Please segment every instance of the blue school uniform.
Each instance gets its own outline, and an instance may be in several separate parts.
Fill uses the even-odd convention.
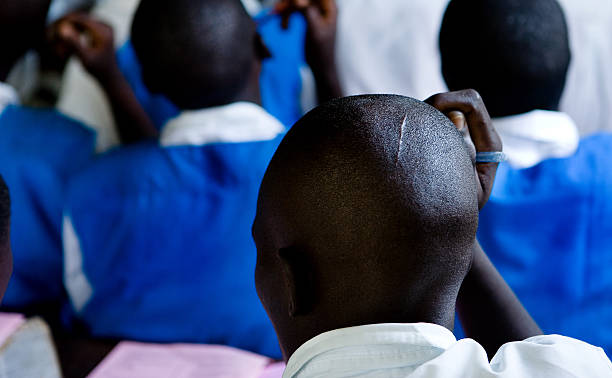
[[[90,160],[93,154],[95,141],[95,134],[81,124],[54,111],[34,109],[12,105],[5,108],[0,115],[0,171],[10,189],[12,201],[11,240],[14,262],[13,275],[3,301],[3,305],[10,308],[22,308],[30,306],[61,301],[63,297],[61,228],[63,204],[67,179]]]
[[[491,198],[481,213],[478,237],[486,252],[545,333],[556,333],[581,339],[612,352],[612,243],[612,135],[602,134],[590,137],[582,141],[577,152],[569,158],[546,160],[529,169],[514,169],[505,163],[500,166]]]
[[[271,15],[269,11],[265,11],[255,18],[258,25],[258,31],[272,55],[263,61],[260,77],[260,87],[263,107],[287,127],[291,126],[301,118],[303,111],[301,102],[302,86],[301,70],[306,66],[304,52],[306,25],[304,18],[298,14],[293,15],[290,20],[289,28],[285,31],[281,25],[281,20],[279,16]],[[136,96],[159,130],[170,119],[178,115],[179,109],[162,95],[150,93],[142,81],[141,70],[136,54],[130,41],[117,51],[117,58],[120,69],[134,90]]]
[[[227,106],[183,113],[166,124],[159,143],[148,142],[114,150],[101,157],[71,181],[64,224],[66,286],[77,315],[96,336],[159,342],[192,342],[228,345],[278,358],[280,354],[274,330],[256,294],[254,283],[256,251],[251,235],[251,226],[254,219],[259,186],[266,168],[284,133],[284,127],[260,107],[250,103],[237,103]]]

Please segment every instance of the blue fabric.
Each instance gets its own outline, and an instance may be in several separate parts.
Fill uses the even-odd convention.
[[[71,182],[68,209],[81,244],[85,273],[93,288],[93,295],[79,316],[96,336],[159,342],[192,342],[228,345],[278,358],[280,353],[274,330],[256,294],[254,283],[256,251],[251,235],[251,226],[254,219],[259,186],[268,163],[281,140],[280,136],[273,141],[164,148],[152,143],[140,144],[112,151],[99,159]]]
[[[500,165],[491,199],[481,213],[478,237],[486,252],[545,333],[560,334],[577,338],[602,347],[612,355],[612,157],[612,135],[600,134],[583,140],[576,154],[568,159],[547,160],[530,169],[516,170],[505,164]]]
[[[290,20],[290,27],[286,30],[282,29],[280,16],[270,16],[269,11],[256,18],[259,33],[273,56],[264,60],[260,77],[260,85],[263,108],[289,128],[302,117],[301,96],[302,86],[300,70],[305,65],[304,44],[306,25],[304,18],[298,14],[293,15]],[[136,96],[159,130],[169,119],[178,115],[179,111],[169,100],[162,95],[150,93],[142,81],[140,65],[130,40],[117,53],[117,58],[122,72],[134,90]]]
[[[82,125],[53,111],[33,109],[9,105],[0,116],[0,172],[9,186],[12,199],[11,240],[14,259],[13,275],[3,301],[4,306],[17,308],[59,301],[63,298],[61,225],[65,188],[68,177],[89,161],[94,153],[95,136],[93,132]]]

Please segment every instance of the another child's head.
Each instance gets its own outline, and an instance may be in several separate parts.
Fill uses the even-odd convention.
[[[2,53],[0,56],[0,72],[5,76],[12,67],[21,56],[30,49],[34,48],[37,42],[43,40],[44,33],[47,15],[51,0],[2,0],[0,3],[0,44],[2,47]],[[6,80],[3,76],[0,80]]]
[[[9,191],[2,177],[0,175],[0,302],[8,285],[8,283],[12,270],[12,257],[10,243],[10,212],[11,205]]]
[[[308,114],[293,127],[278,149],[263,180],[253,232],[258,251],[256,282],[259,296],[275,326],[285,357],[289,358],[301,344],[323,332],[344,327],[381,323],[432,322],[452,329],[458,290],[470,266],[478,219],[478,202],[474,166],[465,143],[453,124],[442,113],[422,102],[401,96],[377,95],[338,99],[317,108]]]
[[[556,0],[451,0],[443,20],[440,36],[440,46],[443,74],[450,91],[474,87],[482,96],[492,117],[498,117],[519,114],[538,109],[547,110],[557,110],[564,89],[571,56],[566,22],[562,9]]]
[[[196,109],[227,104],[235,101],[246,88],[257,83],[263,47],[256,31],[256,24],[246,11],[240,0],[175,0],[171,1],[151,0],[143,0],[136,12],[132,27],[132,43],[142,66],[144,81],[151,91],[164,94],[181,109]]]

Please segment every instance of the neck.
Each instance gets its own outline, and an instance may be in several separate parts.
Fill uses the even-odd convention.
[[[286,334],[279,333],[279,339],[281,343],[283,355],[286,363],[299,347],[308,341],[321,334],[338,329],[367,325],[394,323],[403,324],[428,323],[443,326],[452,332],[454,328],[455,312],[455,304],[458,293],[447,296],[431,297],[410,304],[407,309],[389,308],[385,311],[377,313],[367,312],[368,316],[362,316],[349,310],[322,310],[320,315],[314,314],[310,316],[291,319],[289,324],[284,327],[277,327],[279,331],[283,328],[292,330]],[[342,319],[342,315],[346,315],[346,318]]]
[[[260,89],[258,81],[257,83],[251,83],[248,85],[236,96],[232,102],[239,102],[243,101],[255,103],[256,104],[262,106],[261,94]]]
[[[257,62],[254,66],[250,75],[248,82],[242,90],[238,93],[233,102],[237,102],[242,101],[251,102],[256,104],[262,106],[260,83],[261,63]]]

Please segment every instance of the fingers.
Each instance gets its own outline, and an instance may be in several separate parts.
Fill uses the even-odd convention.
[[[471,137],[478,152],[487,152],[502,151],[502,145],[501,140],[495,130],[487,110],[479,94],[474,90],[465,90],[435,95],[424,101],[447,115],[453,111],[457,111],[461,112],[465,115]]]
[[[337,6],[334,0],[281,0],[275,6],[274,10],[281,15],[282,21],[282,27],[286,29],[289,24],[289,19],[292,13],[296,12],[300,12],[304,14],[309,24],[316,26],[321,25],[324,21],[334,20],[337,16]]]
[[[74,48],[83,49],[91,47],[96,48],[113,43],[113,33],[111,27],[94,19],[89,15],[82,13],[72,13],[62,18],[58,23],[58,36],[63,39],[67,40]]]
[[[470,135],[478,151],[480,152],[501,151],[502,147],[501,140],[494,128],[491,119],[479,94],[473,90],[461,90],[463,91],[452,92],[435,95],[425,101],[439,110],[444,114],[448,114],[453,111],[459,111],[465,115],[469,129]]]
[[[475,90],[464,90],[462,91],[452,92],[435,95],[424,101],[435,107],[450,118],[460,131],[463,129],[460,126],[466,123],[469,134],[475,148],[476,152],[493,152],[502,151],[502,143],[500,138],[493,126],[493,124],[480,95]],[[479,205],[481,209],[484,206],[488,199],[492,190],[497,168],[499,163],[487,163],[483,164],[476,164],[476,170],[480,186],[479,195]]]
[[[453,122],[459,131],[460,131],[464,130],[467,126],[467,121],[464,114],[462,112],[458,111],[452,111],[447,114],[447,115],[449,119]]]

